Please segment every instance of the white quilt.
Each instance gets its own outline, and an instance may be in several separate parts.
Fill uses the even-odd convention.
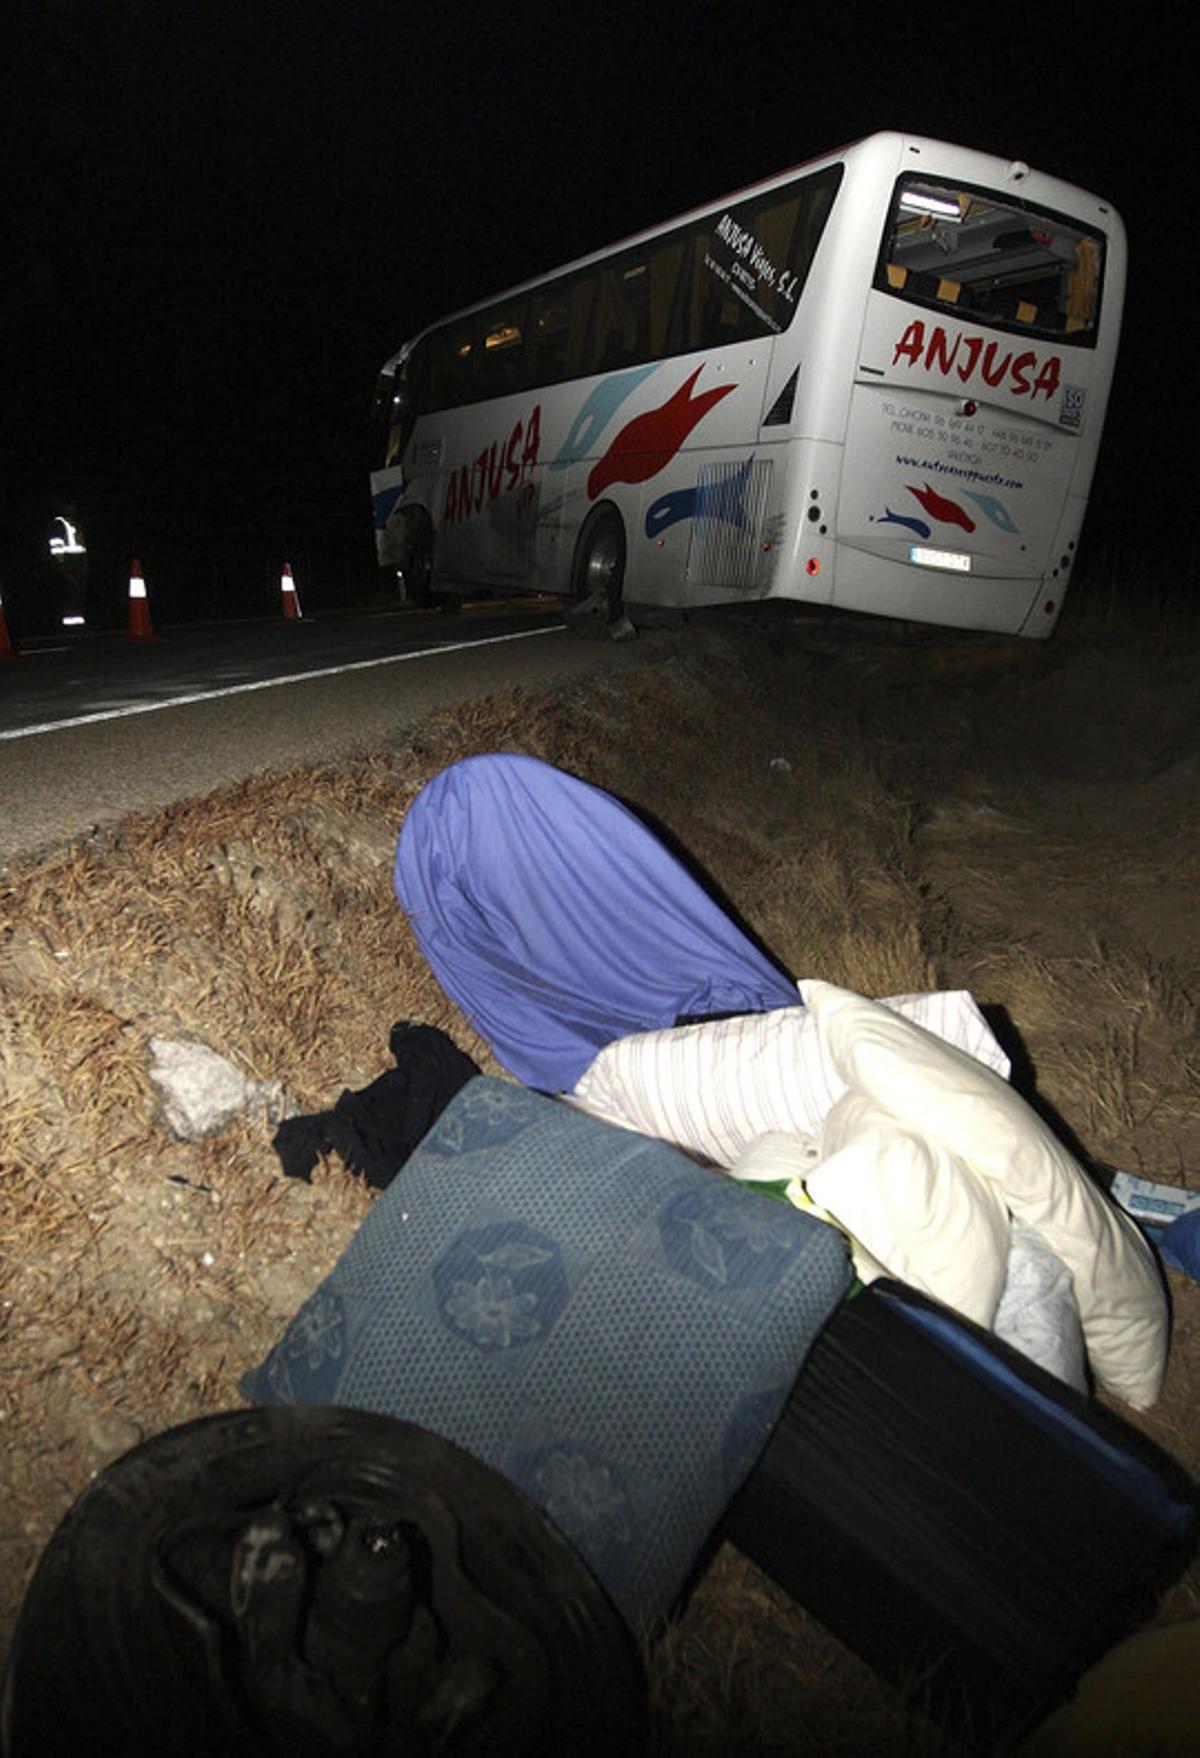
[[[859,1273],[867,1280],[884,1269],[1040,1356],[1029,1327],[1034,1281],[1051,1290],[1061,1313],[1075,1304],[1091,1369],[1099,1382],[1138,1409],[1155,1402],[1165,1369],[1168,1329],[1165,1290],[1152,1252],[1133,1223],[1110,1202],[1007,1081],[1008,1063],[969,994],[962,992],[874,1001],[815,980],[800,985],[805,1007],[625,1038],[601,1052],[568,1098],[594,1115],[666,1139],[744,1179],[788,1179],[794,1199],[821,1207],[851,1234]],[[1069,1334],[1060,1341],[1069,1366],[1074,1346]],[[1076,1384],[1079,1373],[1043,1361]],[[1069,1275],[1055,1279],[1051,1252]]]

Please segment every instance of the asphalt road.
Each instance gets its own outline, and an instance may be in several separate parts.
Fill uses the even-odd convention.
[[[538,684],[636,660],[644,644],[583,641],[566,633],[551,605],[480,603],[454,619],[415,611],[180,629],[141,643],[117,636],[89,638],[75,647],[45,641],[0,664],[0,862],[56,845],[135,811],[158,808],[254,773],[337,759],[356,750],[394,744],[432,708],[520,684]]]

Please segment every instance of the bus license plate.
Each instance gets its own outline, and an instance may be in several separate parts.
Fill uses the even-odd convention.
[[[911,545],[909,552],[909,560],[919,566],[942,568],[960,572],[971,572],[971,555],[961,552],[955,552],[916,545]]]

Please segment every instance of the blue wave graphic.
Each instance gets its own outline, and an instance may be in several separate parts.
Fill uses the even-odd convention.
[[[931,527],[923,521],[915,517],[894,514],[889,507],[878,523],[894,523],[907,528],[923,539],[928,539],[931,534]]]

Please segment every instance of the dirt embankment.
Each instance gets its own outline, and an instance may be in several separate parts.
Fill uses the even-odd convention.
[[[673,833],[786,966],[874,994],[965,985],[991,1010],[1021,1076],[1066,1132],[1099,1158],[1178,1183],[1200,1179],[1197,868],[1200,851],[1200,726],[1195,707],[1196,631],[1132,647],[1122,634],[1066,629],[1047,647],[823,621],[782,614],[705,620],[647,645],[647,662],[543,696],[511,692],[433,716],[416,736],[341,766],[255,778],[10,868],[0,887],[0,1324],[6,1369],[0,1389],[4,1635],[40,1547],[91,1474],[139,1439],[190,1417],[240,1403],[237,1384],[340,1252],[370,1201],[336,1162],[307,1186],[284,1181],[270,1145],[272,1106],[319,1110],[386,1067],[388,1027],[403,1016],[442,1025],[488,1070],[495,1065],[430,977],[390,893],[390,856],[407,805],[426,778],[461,755],[497,748],[535,753],[638,803]],[[901,1751],[905,1715],[862,1666],[734,1553],[725,1550],[651,1660],[661,1752]],[[188,1142],[171,1129],[151,1073],[152,1038],[209,1045],[259,1088],[219,1131]],[[1165,1397],[1143,1425],[1199,1475],[1200,1304],[1195,1283],[1172,1276],[1176,1329]],[[1195,1613],[1198,1576],[1174,1590],[1163,1615]]]

